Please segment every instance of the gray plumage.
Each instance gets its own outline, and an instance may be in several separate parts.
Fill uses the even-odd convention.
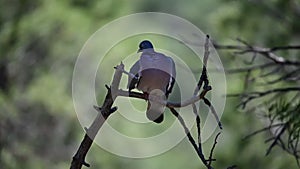
[[[141,42],[139,51],[143,52],[142,53],[139,60],[130,68],[130,73],[134,74],[136,78],[131,78],[133,77],[128,76],[128,83],[127,87],[131,90],[136,88],[144,93],[149,95],[149,97],[153,97],[158,98],[162,100],[166,100],[171,92],[175,82],[176,73],[175,64],[172,58],[165,55],[161,53],[155,52],[152,45],[148,40]],[[148,105],[146,114],[149,120],[159,123],[163,121],[163,113],[165,109],[165,105],[161,105],[161,104],[154,101],[148,101]]]

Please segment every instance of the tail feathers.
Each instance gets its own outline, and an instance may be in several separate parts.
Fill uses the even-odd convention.
[[[146,115],[148,119],[156,123],[160,123],[162,122],[164,118],[164,114],[163,114],[165,107],[166,106],[153,102],[151,104],[149,100],[148,105]]]

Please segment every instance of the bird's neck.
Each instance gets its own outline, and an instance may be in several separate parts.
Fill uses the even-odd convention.
[[[144,48],[143,53],[148,54],[154,53],[155,52],[153,48],[147,48],[149,49],[145,49]]]

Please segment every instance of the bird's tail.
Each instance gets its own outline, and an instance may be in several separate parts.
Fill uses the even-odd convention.
[[[164,118],[164,115],[165,105],[161,102],[166,100],[165,94],[160,90],[154,89],[156,90],[151,91],[150,95],[149,93],[149,98],[146,115],[148,119],[157,123],[161,123],[162,122]],[[154,99],[151,99],[152,98]]]

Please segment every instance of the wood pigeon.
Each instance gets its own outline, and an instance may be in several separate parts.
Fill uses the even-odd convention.
[[[142,52],[139,60],[134,64],[130,70],[130,73],[134,74],[136,78],[128,77],[128,83],[127,87],[128,87],[130,91],[135,88],[140,90],[149,97],[156,98],[153,100],[159,99],[163,101],[166,101],[168,97],[171,92],[175,82],[176,73],[175,64],[172,58],[164,55],[165,54],[159,53],[154,51],[152,43],[148,40],[144,40],[139,44],[139,48],[138,52]],[[157,123],[161,123],[163,121],[164,117],[163,113],[166,107],[160,103],[153,101],[152,102],[149,98],[146,115],[148,119]]]

